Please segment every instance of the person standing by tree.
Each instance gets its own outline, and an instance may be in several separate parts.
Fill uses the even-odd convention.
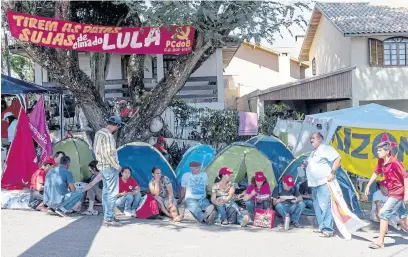
[[[323,139],[323,135],[319,132],[314,132],[310,138],[310,142],[315,150],[311,152],[304,166],[306,166],[306,172],[308,180],[308,184],[312,189],[312,196],[314,208],[319,227],[319,231],[315,231],[323,234],[320,237],[332,237],[334,232],[333,225],[333,219],[331,207],[331,194],[327,183],[333,181],[335,178],[335,174],[341,163],[341,158],[338,152],[330,145],[324,144]]]
[[[119,192],[119,176],[118,174],[120,169],[116,149],[116,142],[113,135],[122,123],[121,118],[117,116],[113,116],[108,119],[107,127],[96,132],[94,140],[94,148],[96,159],[98,162],[97,168],[102,172],[103,185],[102,196],[102,200],[104,215],[104,224],[108,226],[118,226],[122,225],[114,220],[114,212],[116,197]]]
[[[368,197],[370,187],[381,173],[384,175],[388,191],[388,198],[379,213],[380,223],[380,230],[377,242],[372,242],[369,247],[373,249],[377,249],[384,248],[384,239],[385,235],[388,230],[388,223],[394,214],[398,214],[401,218],[400,223],[401,227],[408,233],[408,214],[404,204],[408,204],[408,174],[401,163],[392,155],[391,142],[382,142],[377,146],[378,148],[377,152],[379,159],[375,170],[366,188],[365,193]]]

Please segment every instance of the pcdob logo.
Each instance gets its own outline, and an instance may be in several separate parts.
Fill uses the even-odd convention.
[[[172,36],[172,39],[174,40],[168,40],[166,43],[166,48],[190,48],[191,46],[191,42],[188,38],[191,30],[190,26],[185,27],[185,31],[184,32],[183,27],[180,27],[176,28],[175,32]]]

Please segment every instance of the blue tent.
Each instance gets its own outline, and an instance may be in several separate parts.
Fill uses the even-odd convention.
[[[202,163],[201,170],[208,165],[215,155],[216,154],[214,149],[209,145],[198,144],[189,148],[184,154],[182,159],[177,167],[175,172],[177,177],[178,182],[181,183],[182,176],[187,172],[190,170],[189,165],[190,161],[198,161]]]
[[[148,191],[149,189],[148,185],[152,177],[151,171],[154,166],[160,167],[163,175],[168,177],[172,182],[174,192],[178,193],[179,189],[174,171],[163,155],[159,151],[149,144],[141,142],[134,142],[121,146],[118,150],[118,154],[119,162],[121,167],[127,166],[131,168],[132,172],[132,177],[135,178],[140,187],[142,191]]]
[[[364,218],[364,215],[360,207],[359,202],[359,196],[352,182],[346,172],[340,167],[336,173],[336,178],[341,188],[344,199],[350,209],[355,214],[360,218]],[[281,175],[291,175],[296,178],[297,183],[299,182],[298,175],[298,167],[301,167],[304,160],[306,160],[310,153],[304,153],[292,161]]]
[[[62,91],[57,89],[44,87],[18,79],[5,75],[1,74],[1,93],[4,94],[10,94],[14,95],[16,94],[37,93],[43,93],[47,92],[56,93],[62,94]]]
[[[269,136],[254,136],[246,142],[255,146],[259,150],[263,153],[271,160],[276,179],[279,181],[281,180],[281,176],[284,170],[288,165],[294,158],[293,154],[287,148],[282,141],[275,137]]]

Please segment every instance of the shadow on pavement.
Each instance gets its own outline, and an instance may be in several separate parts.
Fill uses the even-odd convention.
[[[82,216],[66,226],[50,234],[42,239],[19,256],[22,257],[56,256],[61,257],[70,257],[74,256],[79,257],[86,257],[95,237],[99,230],[102,224],[102,219],[86,216]]]

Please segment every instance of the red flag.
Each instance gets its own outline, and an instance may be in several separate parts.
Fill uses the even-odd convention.
[[[6,160],[5,169],[1,182],[1,187],[8,190],[21,190],[30,180],[32,175],[38,168],[37,158],[34,146],[28,118],[24,110],[21,108],[17,125],[15,137],[12,143]]]
[[[18,119],[19,112],[21,107],[21,104],[19,100],[15,99],[16,100],[13,100],[9,107],[8,107],[4,110],[2,110],[1,117],[2,121],[1,122],[1,138],[8,138],[8,134],[7,130],[9,125],[6,121],[3,121],[4,114],[7,112],[12,112],[14,116]]]
[[[34,139],[39,145],[42,148],[41,153],[41,162],[47,157],[52,155],[52,146],[50,137],[48,131],[47,123],[45,118],[45,114],[43,96],[40,96],[37,103],[29,117],[30,127]]]

